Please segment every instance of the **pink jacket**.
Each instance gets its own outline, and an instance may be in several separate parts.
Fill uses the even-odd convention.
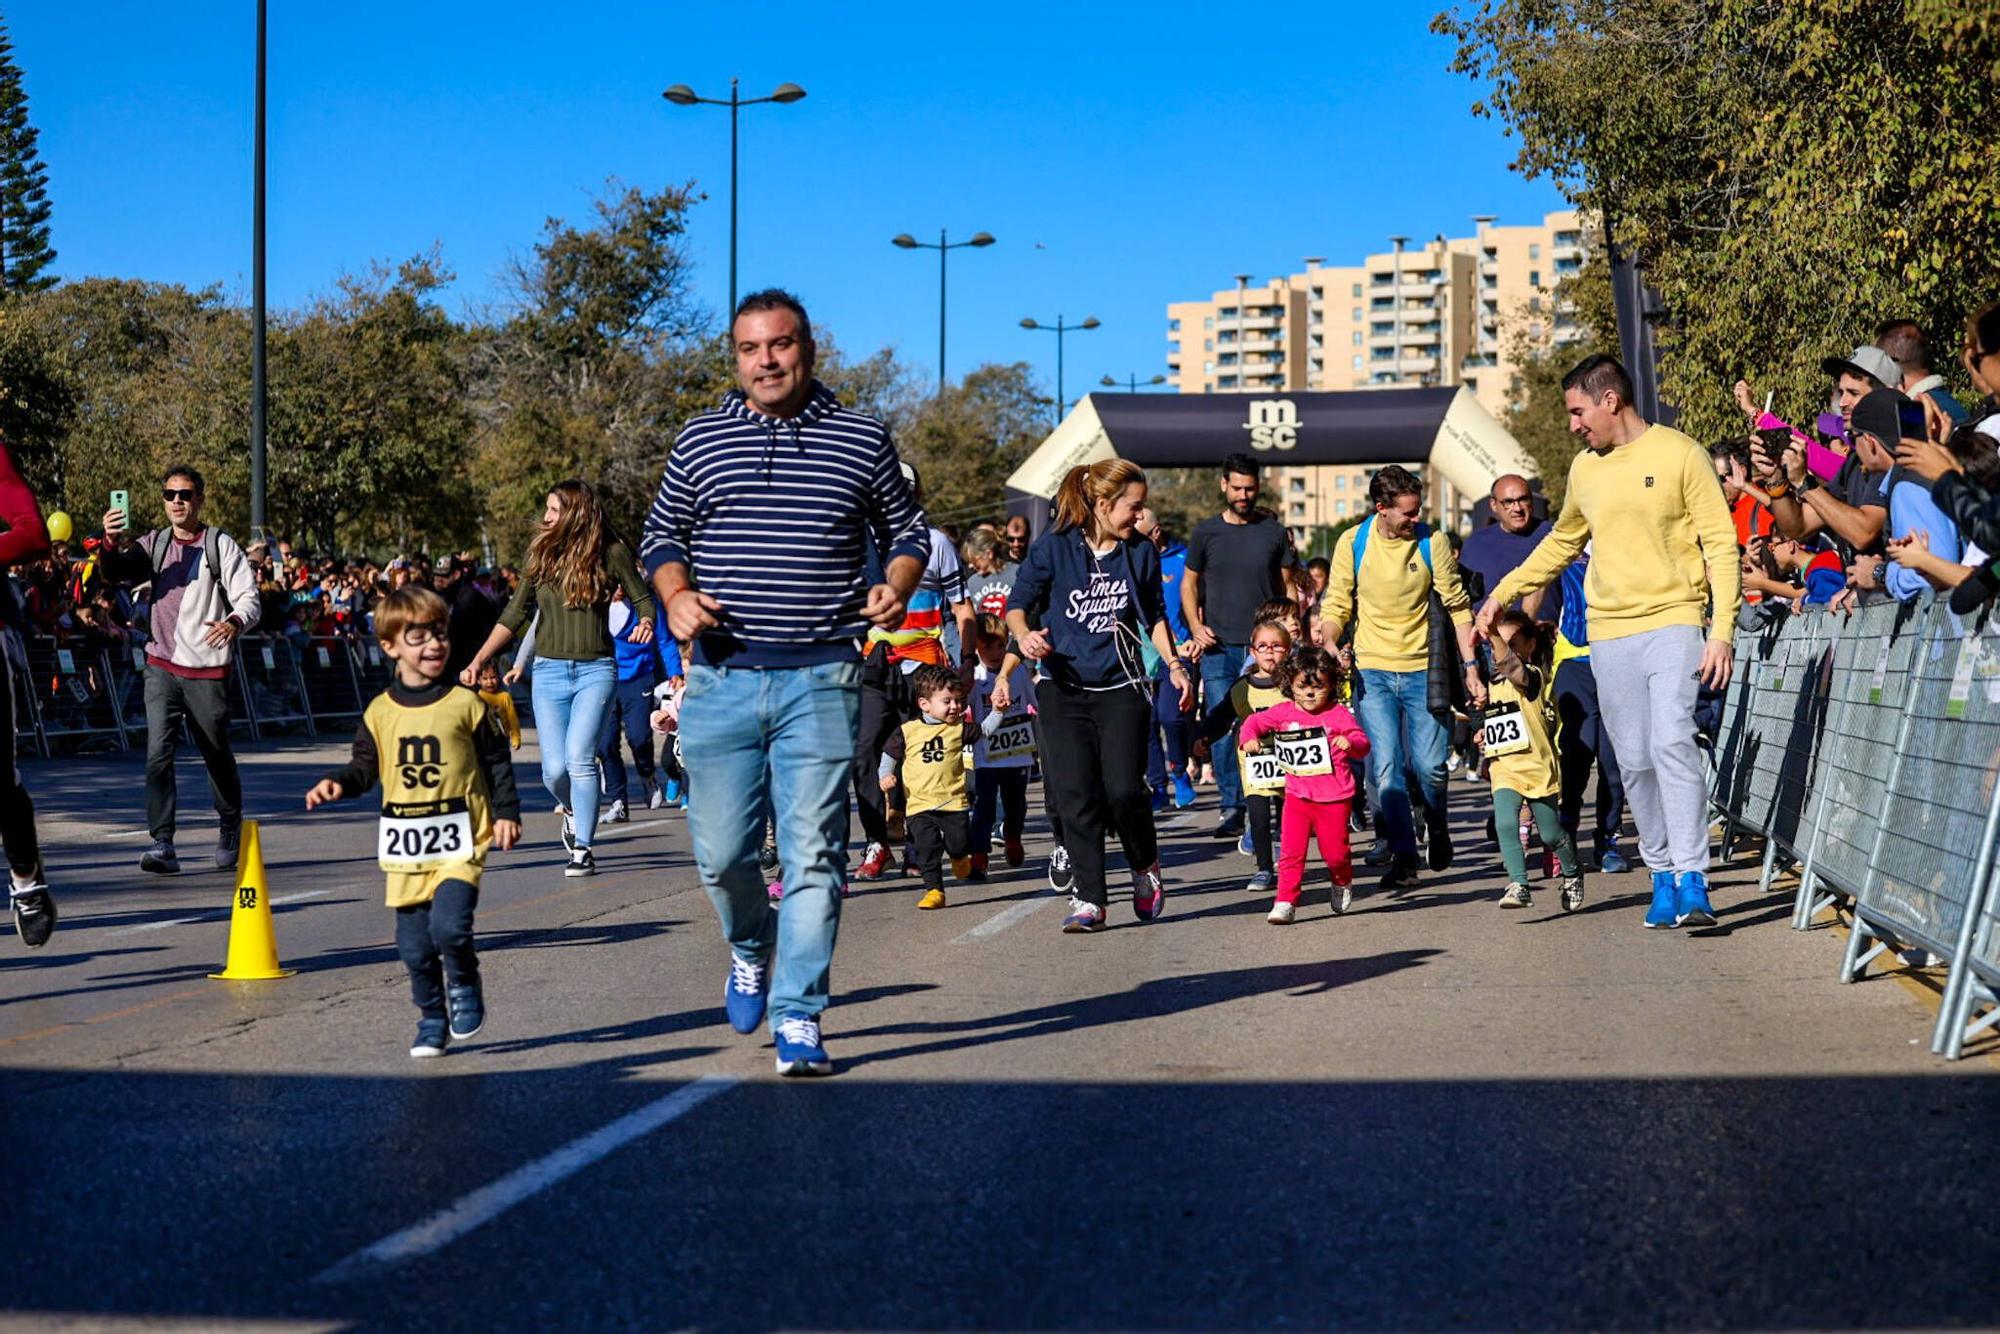
[[[1352,767],[1343,761],[1368,755],[1369,740],[1350,711],[1336,702],[1319,714],[1310,714],[1288,699],[1245,719],[1240,728],[1239,746],[1249,749],[1267,734],[1308,729],[1324,729],[1331,761],[1328,773],[1312,775],[1293,773],[1286,776],[1286,794],[1321,803],[1352,801],[1357,787]],[[1344,753],[1330,745],[1334,737],[1344,737],[1350,748]]]

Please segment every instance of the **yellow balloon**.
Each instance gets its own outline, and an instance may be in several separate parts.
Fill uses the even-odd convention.
[[[73,525],[70,517],[65,511],[56,511],[49,515],[46,525],[50,539],[57,543],[67,543],[73,534]]]

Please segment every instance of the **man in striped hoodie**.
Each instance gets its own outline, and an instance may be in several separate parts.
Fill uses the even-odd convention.
[[[680,722],[683,759],[694,775],[687,813],[695,859],[733,954],[724,1007],[737,1032],[752,1033],[768,1014],[781,1075],[830,1074],[817,1018],[826,1005],[846,867],[847,787],[856,743],[861,640],[870,627],[896,627],[929,557],[929,531],[883,423],[844,407],[814,376],[810,320],[796,297],[774,289],[745,296],[731,323],[739,384],[717,409],[690,420],[675,440],[639,549],[676,639],[691,643]],[[776,819],[786,894],[772,905],[758,864],[767,806]],[[871,586],[863,573],[871,545],[880,557],[883,580]]]

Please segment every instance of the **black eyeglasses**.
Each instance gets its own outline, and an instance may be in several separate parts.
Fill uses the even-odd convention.
[[[448,627],[443,625],[409,625],[402,632],[403,641],[411,647],[422,647],[433,641],[446,642],[449,638]]]
[[[196,499],[198,493],[192,488],[165,488],[162,492],[163,500],[167,502],[180,501],[192,501]]]
[[[1514,506],[1525,506],[1531,503],[1531,496],[1522,496],[1518,497],[1494,497],[1494,503],[1499,505]]]

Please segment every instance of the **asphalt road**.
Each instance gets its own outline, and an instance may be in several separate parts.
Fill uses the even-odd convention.
[[[1497,861],[1477,843],[1483,789],[1454,784],[1464,865],[1401,897],[1365,892],[1347,918],[1330,916],[1321,879],[1293,928],[1267,927],[1243,857],[1208,837],[1213,798],[1172,822],[1167,915],[1141,927],[1115,898],[1112,932],[1065,938],[1038,860],[919,914],[913,881],[861,887],[847,905],[826,1032],[839,1073],[823,1081],[777,1080],[767,1037],[734,1035],[719,1006],[727,955],[689,861],[679,813],[644,812],[602,837],[598,877],[568,882],[532,764],[527,846],[491,863],[478,918],[491,1017],[484,1033],[439,1062],[407,1058],[415,1018],[391,943],[366,802],[306,817],[297,801],[338,748],[280,745],[246,757],[250,811],[263,825],[279,945],[294,978],[218,983],[233,877],[191,869],[173,881],[144,877],[140,763],[116,756],[29,764],[64,922],[42,952],[0,935],[0,1192],[12,1260],[0,1285],[0,1324],[164,1322],[321,1328],[1507,1327],[1944,1326],[2000,1323],[1988,1158],[2000,1107],[1992,1049],[1953,1067],[1928,1055],[1929,1002],[1903,979],[1836,984],[1839,932],[1788,930],[1789,898],[1757,896],[1753,866],[1723,872],[1713,930],[1644,932],[1641,877],[1594,877],[1585,912],[1499,912]],[[197,867],[213,832],[198,764],[183,766],[183,860]]]

